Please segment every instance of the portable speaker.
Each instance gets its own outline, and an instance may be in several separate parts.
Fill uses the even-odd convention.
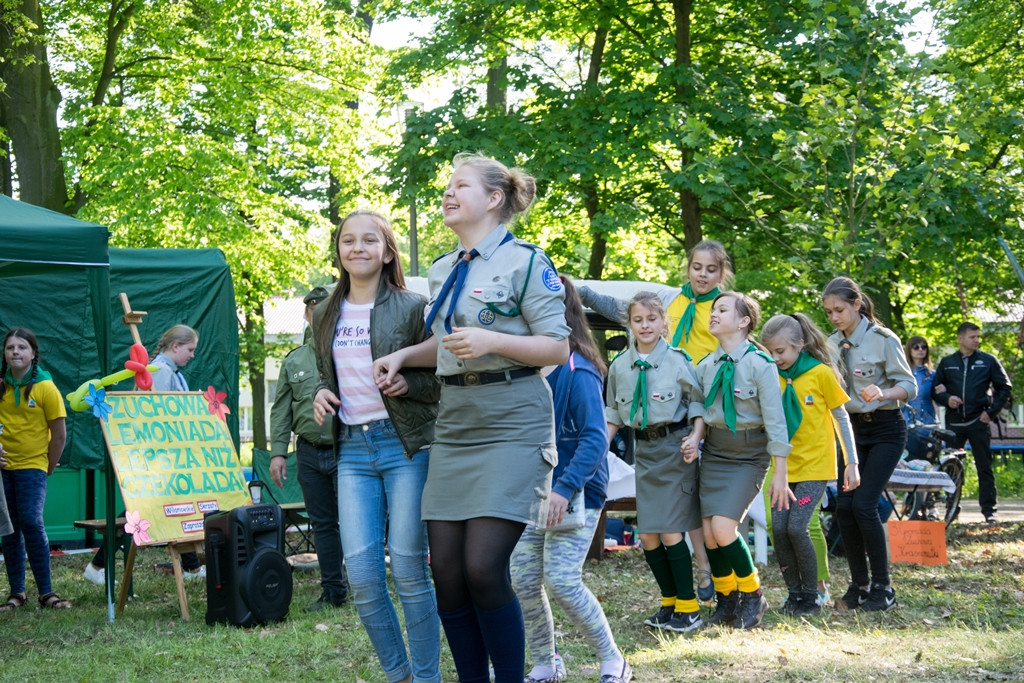
[[[289,609],[293,587],[291,569],[282,552],[285,528],[282,511],[278,505],[252,505],[210,514],[205,519],[205,548],[207,560],[207,593],[208,603],[206,622],[211,624],[224,622],[243,627],[280,620],[286,616]]]

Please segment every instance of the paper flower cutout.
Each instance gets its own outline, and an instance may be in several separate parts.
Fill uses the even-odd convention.
[[[134,378],[137,389],[145,391],[151,389],[153,384],[153,378],[147,366],[149,362],[148,352],[142,344],[135,344],[130,347],[129,353],[130,359],[124,363],[124,367],[134,373]]]
[[[109,415],[112,411],[112,406],[105,402],[105,388],[96,389],[94,385],[90,384],[88,388],[89,395],[84,397],[84,401],[91,407],[94,416],[105,421],[109,421]]]
[[[148,520],[141,519],[141,514],[139,510],[131,510],[126,512],[126,517],[125,532],[133,535],[136,544],[139,545],[150,542],[151,538],[148,533],[148,529],[152,526]]]
[[[211,415],[217,415],[221,420],[226,422],[226,415],[231,412],[228,406],[223,402],[227,396],[226,392],[217,392],[213,386],[209,386],[203,395],[208,402],[208,410]]]

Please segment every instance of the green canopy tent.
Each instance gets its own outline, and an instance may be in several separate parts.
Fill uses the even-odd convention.
[[[62,393],[67,393],[88,379],[109,374],[111,365],[111,323],[109,279],[108,233],[105,227],[76,219],[0,195],[0,310],[0,335],[13,327],[27,327],[37,335],[40,348],[40,364],[51,373]],[[96,462],[103,454],[95,452],[96,439],[100,437],[100,430],[93,416],[68,415],[68,439],[61,465],[75,466],[82,462]]]
[[[88,379],[109,374],[111,357],[110,332],[108,231],[105,227],[76,219],[0,195],[0,288],[0,329],[4,335],[11,327],[28,327],[38,339],[40,366],[50,371],[58,388],[66,393]],[[93,416],[70,413],[67,422],[67,441],[61,463],[65,465],[96,458],[95,439],[100,433],[99,425]],[[108,495],[108,533],[113,534],[113,495]],[[110,616],[112,620],[113,583],[109,580],[107,589]],[[61,506],[69,502],[59,493],[51,499]],[[107,492],[113,492],[114,482],[108,477]],[[70,470],[61,468],[61,477]]]

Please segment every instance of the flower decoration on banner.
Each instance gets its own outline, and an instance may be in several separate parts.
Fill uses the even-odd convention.
[[[105,389],[101,388],[97,389],[91,383],[88,387],[89,395],[84,397],[85,403],[91,407],[94,416],[104,421],[109,421],[109,415],[112,411],[112,406],[105,401]]]
[[[128,510],[126,514],[125,532],[133,535],[136,545],[147,543],[151,541],[148,530],[151,526],[151,522],[141,518],[141,512],[138,510]]]
[[[227,397],[226,392],[218,392],[213,386],[209,386],[203,395],[208,402],[208,409],[211,415],[217,415],[221,420],[226,422],[226,415],[231,413],[229,408],[224,402]]]
[[[136,386],[139,390],[146,391],[151,390],[153,383],[153,379],[148,366],[149,362],[148,352],[142,344],[133,344],[129,350],[130,359],[124,363],[124,367],[134,373],[134,379]]]

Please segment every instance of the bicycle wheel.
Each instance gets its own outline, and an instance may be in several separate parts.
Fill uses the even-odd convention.
[[[964,466],[960,458],[955,456],[949,458],[939,466],[939,471],[946,473],[957,487],[954,493],[939,492],[935,494],[936,513],[940,514],[948,528],[957,517],[960,511],[960,503],[964,478]]]

